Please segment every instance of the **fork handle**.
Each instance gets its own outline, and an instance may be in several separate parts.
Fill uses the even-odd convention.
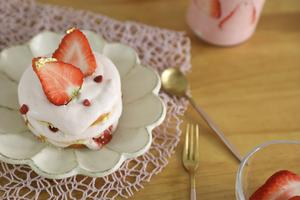
[[[240,163],[242,161],[242,157],[234,146],[228,141],[223,133],[218,127],[211,119],[202,108],[198,106],[191,96],[185,94],[185,96],[189,101],[196,111],[197,111],[207,124],[216,134],[226,146],[237,159]]]
[[[190,173],[190,189],[191,187],[190,194],[190,200],[196,200],[196,184],[195,175],[194,173]]]

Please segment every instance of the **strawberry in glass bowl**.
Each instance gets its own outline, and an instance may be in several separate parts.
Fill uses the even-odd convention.
[[[288,200],[292,199],[295,200],[300,199],[300,167],[300,141],[292,141],[279,140],[268,142],[257,147],[245,157],[239,168],[236,179],[236,198],[239,200]]]

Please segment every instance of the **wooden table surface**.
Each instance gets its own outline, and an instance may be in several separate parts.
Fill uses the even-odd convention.
[[[98,12],[120,20],[132,20],[156,26],[182,31],[186,31],[192,42],[192,73],[188,77],[191,83],[192,93],[195,99],[207,112],[225,133],[227,137],[240,151],[243,156],[257,145],[269,140],[278,139],[300,139],[300,0],[271,0],[266,2],[256,33],[247,43],[231,48],[220,48],[203,43],[192,34],[185,22],[185,17],[188,0],[39,0],[40,2],[66,6]],[[185,116],[185,120],[193,121],[201,124],[201,161],[197,176],[197,188],[198,198],[202,200],[214,200],[218,199],[227,200],[235,199],[235,175],[238,167],[238,163],[217,139],[196,113],[190,107]],[[158,200],[183,200],[189,198],[189,193],[188,177],[181,164],[182,141],[180,142],[174,155],[170,158],[169,163],[163,172],[153,177],[150,182],[144,184],[145,188],[137,192],[129,199]]]

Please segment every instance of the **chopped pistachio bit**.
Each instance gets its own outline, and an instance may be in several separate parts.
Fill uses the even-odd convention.
[[[78,89],[74,89],[71,94],[71,99],[76,98],[79,94],[80,88]]]

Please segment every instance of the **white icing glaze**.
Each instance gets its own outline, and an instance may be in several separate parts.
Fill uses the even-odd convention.
[[[80,144],[83,144],[90,149],[92,149],[96,150],[101,148],[102,146],[103,145],[96,143],[98,142],[95,142],[93,138],[87,138],[85,139],[80,141]],[[67,147],[73,144],[76,144],[76,142],[72,142],[64,143],[49,139],[47,139],[48,142],[60,147]],[[113,125],[113,129],[112,132],[114,132],[117,126],[118,122],[117,120]],[[103,136],[103,130],[100,134],[95,137],[96,138],[101,137],[102,134]]]
[[[71,141],[64,141],[56,140],[60,137],[47,137],[50,135],[46,134],[39,134],[42,133],[38,130],[42,129],[47,131],[43,132],[44,133],[49,131],[48,126],[49,125],[39,124],[38,126],[34,126],[31,124],[33,126],[28,126],[31,131],[35,135],[39,137],[42,135],[46,137],[46,142],[48,142],[56,146],[64,148],[72,145],[73,144],[83,144],[87,147],[91,149],[100,149],[102,146],[94,141],[93,138],[96,138],[101,137],[106,129],[108,129],[110,125],[114,126],[113,127],[112,133],[113,133],[117,126],[118,122],[118,120],[111,124],[110,124],[107,123],[100,126],[97,127],[99,127],[99,131],[97,131],[95,136],[93,137],[89,137],[78,139],[73,140],[72,137],[65,136]],[[63,133],[59,132],[52,133],[54,132],[49,133],[54,136],[57,136]]]
[[[122,102],[120,98],[118,101],[111,112],[107,120],[103,121],[98,124],[88,127],[82,134],[76,135],[67,134],[60,130],[56,132],[55,133],[50,130],[47,123],[43,123],[29,116],[26,117],[31,126],[31,131],[37,136],[43,135],[44,136],[48,139],[54,141],[58,143],[64,143],[69,144],[65,146],[67,146],[74,143],[74,141],[80,140],[87,140],[87,139],[99,136],[103,131],[107,129],[110,125],[115,124],[117,125],[117,123],[120,117],[122,110]]]

